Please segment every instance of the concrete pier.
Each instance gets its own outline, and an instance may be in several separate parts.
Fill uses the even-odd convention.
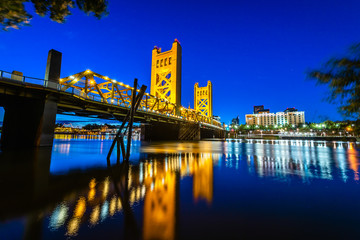
[[[3,98],[0,104],[4,107],[5,111],[4,119],[1,137],[1,149],[12,148],[34,147],[47,146],[52,146],[54,133],[55,124],[57,109],[57,105],[55,97],[50,93],[46,94],[40,95],[35,98],[29,98],[20,96]],[[58,83],[60,78],[61,62],[62,54],[54,50],[50,50],[48,56],[45,78],[45,86],[51,88],[56,89]]]
[[[225,135],[223,130],[210,129],[202,127],[200,123],[180,123],[174,124],[176,123],[150,122],[152,123],[142,124],[141,127],[141,140],[146,141],[165,141],[172,140],[197,141],[206,138],[224,138]]]
[[[179,124],[178,124],[152,122],[150,123],[146,123],[141,125],[141,140],[146,141],[163,141],[174,140],[178,140],[179,132]]]

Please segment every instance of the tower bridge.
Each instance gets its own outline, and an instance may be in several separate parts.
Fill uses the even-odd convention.
[[[61,62],[62,54],[54,50],[49,50],[45,79],[40,79],[23,76],[21,72],[11,72],[0,71],[0,105],[4,107],[5,113],[1,138],[2,148],[25,146],[52,146],[56,114],[65,114],[69,115],[122,120],[126,115],[131,105],[131,96],[135,88],[125,83],[92,71],[88,69],[60,79]],[[142,123],[142,140],[200,140],[201,138],[218,137],[224,137],[224,129],[219,121],[213,119],[212,110],[212,86],[210,80],[206,87],[199,88],[196,82],[195,87],[194,109],[181,106],[181,46],[175,39],[171,50],[162,53],[160,48],[154,47],[152,54],[152,65],[150,93],[145,93],[140,103],[139,109],[134,116],[135,122]]]

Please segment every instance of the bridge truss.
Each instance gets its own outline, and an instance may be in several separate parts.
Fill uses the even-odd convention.
[[[130,108],[132,92],[134,88],[122,82],[117,81],[108,77],[94,72],[90,70],[88,70],[60,79],[59,83],[61,91],[70,92],[75,92],[76,95],[82,98],[98,101],[114,105]],[[184,119],[193,122],[199,122],[216,125],[220,127],[221,123],[207,116],[201,115],[201,113],[192,109],[183,107],[170,102],[166,99],[157,97],[147,93],[145,93],[140,103],[139,110],[151,112],[172,117]]]

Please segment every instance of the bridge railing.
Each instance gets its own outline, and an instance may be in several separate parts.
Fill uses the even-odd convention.
[[[39,85],[44,86],[46,87],[48,81],[44,79],[29,77],[8,72],[0,70],[0,77],[4,79],[16,82]]]
[[[26,85],[40,86],[68,93],[81,98],[90,100],[130,108],[130,97],[132,94],[133,88],[127,85],[121,84],[125,88],[120,89],[120,85],[117,83],[113,83],[121,90],[122,96],[117,96],[117,98],[103,98],[99,95],[91,93],[85,93],[85,91],[78,86],[73,85],[71,86],[67,86],[62,83],[57,83],[43,79],[24,76],[0,70],[0,78],[3,80],[15,83],[20,83]],[[185,108],[181,106],[177,106],[164,99],[145,93],[140,105],[139,111],[148,112],[159,115],[195,122],[221,127],[221,123],[215,120],[197,113],[192,109]]]

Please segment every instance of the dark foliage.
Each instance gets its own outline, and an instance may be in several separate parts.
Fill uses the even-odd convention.
[[[354,117],[358,119],[360,118],[360,43],[351,47],[347,55],[341,58],[335,58],[331,59],[320,69],[311,71],[308,75],[311,79],[315,79],[318,84],[323,84],[328,86],[330,91],[327,100],[331,103],[339,104],[339,109],[342,114],[348,117]]]
[[[104,16],[108,14],[107,9],[107,0],[0,0],[0,24],[3,25],[3,29],[6,30],[10,28],[14,28],[17,29],[21,26],[25,25],[29,25],[30,21],[32,17],[25,8],[25,3],[27,3],[34,6],[36,13],[41,16],[45,16],[49,15],[50,19],[57,22],[61,23],[65,22],[67,16],[71,15],[70,7],[71,8],[77,7],[88,15],[92,15],[99,19]]]

